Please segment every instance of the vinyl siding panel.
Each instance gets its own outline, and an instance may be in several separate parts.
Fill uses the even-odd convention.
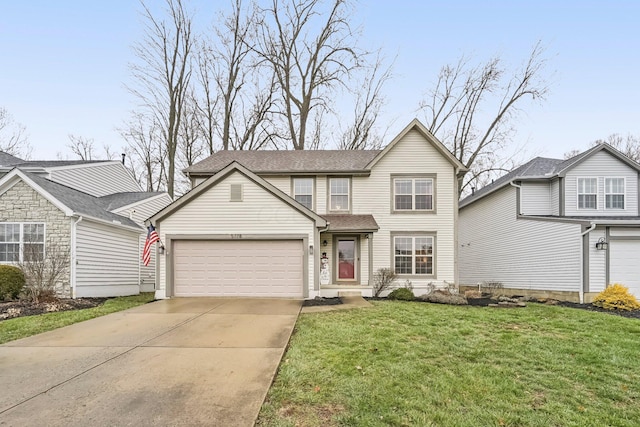
[[[550,183],[550,209],[551,215],[560,215],[559,198],[559,179],[553,179]]]
[[[431,282],[440,286],[448,282],[455,282],[456,259],[455,226],[454,220],[457,208],[457,185],[453,166],[438,150],[425,140],[419,132],[414,130],[407,133],[373,168],[369,177],[352,177],[352,214],[372,214],[381,229],[373,235],[373,270],[391,267],[392,251],[391,233],[408,232],[428,232],[437,236],[436,249],[436,269],[434,277],[421,276],[403,277],[397,283],[402,284],[407,278],[411,280],[419,296],[421,289]],[[392,184],[391,177],[397,174],[431,174],[435,176],[435,213],[391,213]],[[367,266],[362,259],[362,271],[366,270]]]
[[[291,176],[262,176],[262,178],[286,194],[292,196],[291,181]]]
[[[161,220],[157,225],[161,239],[166,242],[166,235],[225,235],[236,234],[244,236],[249,235],[279,236],[288,235],[308,235],[308,244],[318,248],[314,241],[315,224],[313,220],[307,217],[250,180],[240,173],[235,172],[180,208],[170,216]],[[159,289],[165,292],[167,283],[167,261],[172,254],[169,247],[167,253],[159,258]],[[241,184],[243,188],[243,202],[230,202],[230,188],[231,184]],[[308,255],[309,288],[312,293],[314,280],[314,256]]]
[[[595,247],[597,240],[605,237],[605,228],[597,228],[589,233],[589,292],[601,292],[606,286],[606,259],[607,251],[603,250],[597,250]]]
[[[76,245],[76,297],[93,297],[131,295],[138,294],[140,290],[138,279],[138,268],[140,256],[139,247],[139,234],[114,227],[97,223],[88,220],[84,220],[77,225]]]
[[[582,288],[582,240],[580,235],[581,227],[577,224],[519,219],[516,218],[516,187],[506,187],[460,210],[459,216],[460,270],[460,283],[464,285],[475,285],[483,281],[501,281],[506,288],[568,291],[579,292]]]
[[[565,215],[570,216],[580,215],[617,216],[627,215],[632,216],[638,215],[638,173],[633,169],[606,152],[600,151],[568,171],[564,180],[565,184]],[[598,206],[597,210],[577,210],[577,180],[582,177],[598,177]],[[625,210],[620,210],[605,209],[605,177],[625,177]]]
[[[145,227],[144,221],[172,202],[169,194],[161,194],[163,195],[153,197],[131,206],[126,206],[113,212],[129,217],[130,216],[134,221],[143,227]],[[151,252],[151,260],[148,266],[143,265],[141,258],[139,258],[140,268],[140,283],[142,292],[149,292],[154,290],[156,270],[155,265],[156,253],[159,245],[155,244]],[[144,248],[144,244],[146,240],[146,232],[140,235],[139,242],[139,253],[141,254]]]
[[[142,191],[140,187],[134,179],[121,163],[117,162],[112,163],[84,165],[80,167],[76,167],[53,170],[50,173],[51,180],[98,197],[119,192],[131,192]]]
[[[550,215],[552,210],[551,207],[550,184],[547,182],[522,182],[521,199],[521,214],[526,215]]]
[[[316,205],[316,213],[322,215],[327,213],[327,201],[328,197],[327,188],[327,175],[320,175],[316,177],[316,198],[317,196]]]

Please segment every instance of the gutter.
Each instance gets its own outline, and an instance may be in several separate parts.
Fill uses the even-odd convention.
[[[76,276],[77,270],[76,266],[77,264],[77,252],[76,254],[77,246],[77,225],[84,219],[80,215],[76,221],[72,222],[71,233],[71,266],[70,270],[71,280],[71,296],[74,300],[76,298],[77,282]]]

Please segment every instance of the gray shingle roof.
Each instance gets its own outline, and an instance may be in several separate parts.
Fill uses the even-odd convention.
[[[15,166],[20,168],[39,167],[47,168],[48,167],[57,167],[78,165],[102,163],[109,162],[113,160],[93,160],[89,161],[85,160],[44,160],[24,161],[16,163],[10,166]]]
[[[185,169],[185,173],[196,175],[202,174],[209,175],[216,173],[234,161],[236,161],[255,173],[275,173],[279,172],[294,173],[302,173],[361,172],[366,171],[366,166],[381,150],[299,150],[277,151],[273,150],[243,151],[224,150],[220,151],[201,161]]]
[[[116,193],[100,197],[100,201],[105,205],[107,210],[112,210],[120,208],[149,198],[157,195],[164,194],[161,192],[124,192],[120,193]]]
[[[3,151],[0,151],[0,166],[12,166],[18,163],[24,162],[24,160],[10,154]]]
[[[127,217],[113,213],[108,211],[105,203],[98,198],[88,194],[49,180],[38,175],[22,171],[27,176],[43,189],[77,214],[81,215],[85,215],[111,222],[116,221],[124,225],[131,227],[140,228],[140,226]]]
[[[521,178],[550,177],[554,175],[559,165],[565,162],[563,160],[550,158],[537,157],[506,174],[500,177],[490,184],[487,185],[478,190],[473,194],[460,201],[460,208],[474,201],[483,197],[487,194],[507,184],[515,179]]]
[[[372,215],[362,215],[340,214],[327,214],[325,215],[321,215],[328,223],[328,232],[339,231],[350,231],[352,232],[357,231],[361,232],[366,231],[376,231],[380,228]]]

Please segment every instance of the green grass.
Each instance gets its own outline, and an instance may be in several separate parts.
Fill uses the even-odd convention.
[[[301,315],[275,381],[260,412],[258,425],[269,426],[560,426],[637,426],[640,419],[640,321],[602,313],[534,304],[522,309],[500,309],[401,302],[374,302],[374,308]]]
[[[0,321],[0,344],[48,331],[86,320],[138,306],[150,302],[154,300],[154,292],[132,296],[120,297],[106,300],[104,304],[93,308],[60,312],[56,312],[38,315],[17,318]]]

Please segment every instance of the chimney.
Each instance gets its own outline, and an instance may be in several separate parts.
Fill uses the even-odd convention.
[[[126,153],[123,153],[121,154],[122,158],[122,164],[125,165],[125,161]]]

